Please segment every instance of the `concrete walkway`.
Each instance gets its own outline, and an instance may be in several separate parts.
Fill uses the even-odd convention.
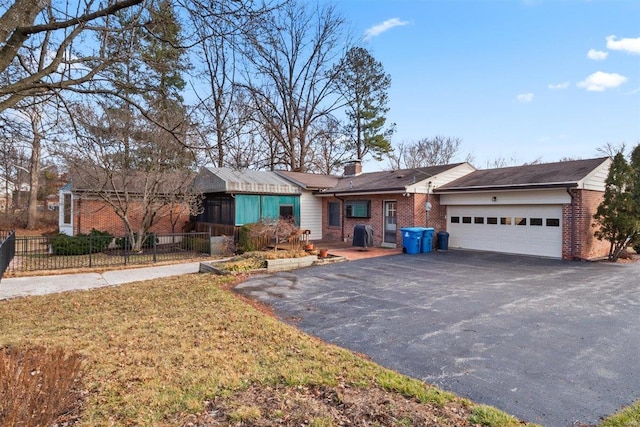
[[[193,273],[198,273],[200,261],[188,263],[107,271],[100,273],[94,272],[58,275],[5,278],[0,282],[0,300],[33,295],[42,295],[77,290],[83,290],[108,286],[113,286],[132,282]]]
[[[77,290],[83,290],[108,286],[112,286],[139,281],[199,272],[200,261],[188,263],[106,271],[102,273],[93,272],[56,275],[9,278],[3,278],[0,282],[0,300],[33,295],[42,295]],[[329,249],[330,254],[343,256],[349,260],[353,260],[391,255],[402,253],[402,249],[390,249],[377,247],[364,249],[359,247],[354,247],[347,243],[323,242],[318,242],[317,247],[325,247]]]

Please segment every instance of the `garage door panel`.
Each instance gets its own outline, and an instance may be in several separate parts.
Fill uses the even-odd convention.
[[[449,246],[453,248],[459,248],[541,256],[561,258],[562,252],[562,234],[560,226],[547,226],[547,219],[554,219],[561,225],[562,219],[562,207],[558,205],[532,206],[449,206],[448,211]],[[501,225],[501,218],[510,218],[511,225]],[[515,225],[517,219],[526,219],[526,225]],[[542,225],[530,225],[533,217],[539,224],[542,220]],[[498,222],[498,224],[490,224],[488,218]]]

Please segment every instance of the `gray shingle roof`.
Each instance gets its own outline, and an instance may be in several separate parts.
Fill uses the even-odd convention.
[[[325,192],[327,194],[351,193],[364,192],[381,192],[404,191],[406,187],[444,172],[465,163],[453,164],[427,167],[399,170],[363,173],[359,175],[351,177],[342,177],[338,182],[336,186]]]
[[[478,190],[555,187],[568,186],[574,186],[609,158],[605,157],[600,158],[518,166],[493,169],[477,170],[471,173],[438,188],[435,192],[469,191]]]

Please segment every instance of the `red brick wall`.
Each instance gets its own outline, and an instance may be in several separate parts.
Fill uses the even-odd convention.
[[[400,193],[397,194],[352,196],[345,196],[343,201],[360,200],[371,200],[371,218],[345,218],[341,209],[341,220],[344,224],[344,236],[348,242],[352,240],[354,227],[360,224],[371,225],[374,233],[374,245],[378,246],[383,242],[384,222],[384,201],[396,201],[397,207],[397,221],[396,244],[401,247],[402,239],[400,228],[405,227],[417,226],[424,227],[426,223],[426,213],[425,209],[426,199],[426,194],[410,194],[408,197]],[[328,227],[328,203],[333,202],[338,202],[342,204],[342,200],[332,197],[324,197],[322,210],[323,232],[323,239],[330,241],[341,241],[342,227]],[[439,203],[439,196],[430,195],[429,200],[432,205],[432,209],[429,214],[429,227],[436,227],[436,232],[444,228],[445,220],[445,214]]]
[[[592,218],[603,199],[604,193],[599,191],[583,190],[573,190],[573,207],[567,204],[563,208],[563,258],[568,259],[594,259],[606,257],[608,253],[610,245],[608,241],[602,241],[597,239],[594,235],[596,228],[596,221]],[[573,241],[573,252],[571,244]],[[572,226],[576,227],[572,230]]]
[[[73,220],[74,230],[74,234],[87,234],[93,229],[101,231],[106,231],[115,236],[123,236],[127,233],[124,223],[106,203],[99,200],[74,196],[74,215]],[[178,233],[183,232],[183,227],[189,219],[189,210],[184,206],[179,206],[174,209],[173,218],[170,214],[170,207],[161,208],[156,214],[156,222],[149,231],[157,233]],[[136,203],[131,206],[132,211],[129,217],[134,227],[139,226],[141,219],[141,213],[136,211]],[[175,223],[175,231],[172,227],[172,218]]]

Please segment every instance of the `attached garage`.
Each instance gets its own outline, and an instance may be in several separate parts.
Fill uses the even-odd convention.
[[[446,230],[449,234],[449,247],[567,259],[592,259],[601,257],[607,253],[607,243],[595,239],[593,214],[601,201],[610,163],[610,158],[591,159],[474,171],[435,190],[440,198],[440,204],[446,207]]]
[[[557,205],[532,206],[524,205],[498,206],[489,206],[485,205],[471,206],[451,206],[447,208],[448,230],[450,234],[449,243],[450,247],[541,256],[547,257],[562,258],[562,207]]]

